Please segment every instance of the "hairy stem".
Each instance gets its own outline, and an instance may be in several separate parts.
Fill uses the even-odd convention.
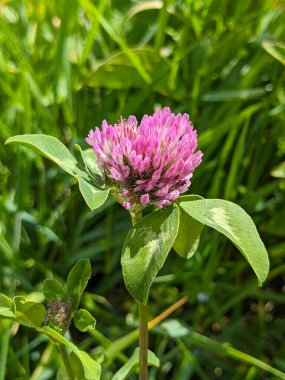
[[[108,359],[112,360],[117,356],[123,363],[127,363],[127,357],[122,356],[122,352],[132,344],[136,342],[139,337],[139,328],[133,331],[114,342],[112,342],[106,338],[96,330],[90,330],[89,333],[91,335],[102,345],[106,348],[105,354]],[[161,322],[169,316],[176,310],[188,301],[188,297],[185,296],[167,309],[165,311],[148,323],[148,330],[152,329]]]
[[[139,303],[139,380],[147,380],[148,376],[148,329],[147,308],[147,304]],[[136,213],[131,213],[132,225],[134,226],[136,223],[142,216],[141,212]]]
[[[142,380],[147,380],[148,374],[148,357],[147,359],[148,353],[148,331],[147,310],[147,304],[145,304],[139,303],[139,360],[140,374],[139,379]]]
[[[71,365],[67,354],[65,346],[61,344],[57,344],[57,346],[62,357],[64,365],[65,368],[68,376],[70,380],[74,380],[74,378]]]

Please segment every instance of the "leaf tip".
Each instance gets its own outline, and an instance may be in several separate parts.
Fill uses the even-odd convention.
[[[74,144],[74,147],[77,151],[82,152],[82,150],[79,144]]]
[[[12,137],[8,138],[5,142],[4,145],[6,145],[12,142],[13,142]]]
[[[19,138],[22,139],[20,138],[24,136],[22,135],[15,135],[17,136],[12,136],[7,139],[4,144],[6,145],[10,143],[15,143],[19,142],[18,143],[20,142],[19,139]]]

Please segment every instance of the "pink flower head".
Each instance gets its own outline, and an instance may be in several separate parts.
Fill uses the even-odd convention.
[[[140,205],[154,204],[163,207],[172,203],[189,188],[194,169],[202,162],[202,151],[195,152],[197,145],[197,131],[193,129],[188,114],[173,114],[167,106],[161,110],[156,110],[152,116],[144,115],[139,126],[135,117],[131,116],[125,121],[122,117],[118,124],[110,125],[104,120],[102,124],[102,131],[98,128],[90,131],[86,140],[92,147],[98,159],[98,165],[107,186],[116,188],[116,198],[125,208],[129,210]]]

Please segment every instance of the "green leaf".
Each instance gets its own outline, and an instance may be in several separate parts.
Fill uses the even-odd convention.
[[[136,348],[133,354],[124,366],[120,368],[120,369],[112,378],[112,380],[123,380],[127,378],[137,367],[139,363],[139,348]],[[150,366],[159,367],[160,363],[159,359],[152,351],[148,350],[148,365]]]
[[[116,53],[112,55],[106,60],[98,61],[92,72],[90,70],[90,76],[86,79],[89,86],[94,87],[101,87],[111,89],[117,89],[138,88],[145,89],[145,85],[143,80],[130,60],[127,54],[123,53]],[[170,65],[169,62],[149,49],[138,49],[132,50],[141,61],[144,67],[148,69],[153,81],[153,89],[158,90],[161,86],[163,74],[168,73],[170,69]]]
[[[71,352],[68,356],[69,362],[74,380],[89,380],[85,377],[83,365],[80,360],[74,353],[75,352]],[[57,374],[57,380],[70,380],[70,378],[66,371],[65,366],[61,367]],[[91,380],[96,380],[96,377]]]
[[[161,329],[166,331],[167,337],[176,338],[182,338],[188,336],[189,336],[190,327],[187,326],[187,325],[176,319],[168,319],[170,320],[163,321],[160,325]]]
[[[91,162],[90,152],[86,153],[82,152],[82,156],[85,163],[89,167],[88,173],[84,171],[80,164],[61,141],[52,136],[41,134],[33,134],[31,135],[27,134],[25,135],[20,135],[9,138],[5,143],[17,143],[28,147],[38,153],[54,162],[69,174],[77,178],[79,184],[79,188],[82,195],[89,208],[93,210],[101,206],[106,200],[110,190],[103,190],[99,188],[102,184],[101,177],[101,173],[98,173],[99,170],[96,163],[95,155],[93,153],[94,159],[92,163]],[[93,174],[92,169],[96,169]]]
[[[129,48],[124,38],[122,38],[120,34],[118,34],[116,29],[113,24],[108,21],[91,1],[81,1],[81,5],[86,13],[93,21],[98,20],[103,28],[110,36],[120,47],[121,51],[125,53],[128,58],[129,62],[131,62],[144,80],[148,84],[152,83],[152,78],[146,70],[146,68],[140,60],[135,51]],[[107,81],[108,74],[112,74],[109,72],[106,77]]]
[[[285,44],[279,41],[266,40],[261,43],[262,47],[272,56],[279,61],[284,65],[285,65]]]
[[[221,90],[217,90],[205,93],[205,94],[201,96],[201,100],[208,102],[220,102],[234,101],[246,99],[256,98],[263,97],[266,91],[262,88],[248,88],[250,89],[232,90],[225,91]]]
[[[93,150],[94,149],[90,149],[82,150],[81,147],[77,144],[75,144],[75,148],[80,152],[85,168],[86,171],[94,184],[95,185],[99,188],[103,186],[102,178],[102,174],[97,164],[97,158]]]
[[[132,228],[128,234],[124,243],[122,258],[122,265],[124,280],[127,288],[132,296],[141,303],[146,303],[150,287],[158,272],[162,267],[177,235],[179,224],[179,208],[175,205],[167,207],[149,214],[138,221]]]
[[[82,177],[81,176],[77,176],[77,177],[79,184],[79,189],[85,201],[88,206],[92,211],[99,207],[105,202],[107,198],[109,193],[109,189],[107,190],[102,190],[97,188],[90,183]]]
[[[11,143],[17,143],[28,147],[47,158],[54,162],[64,170],[73,176],[79,172],[83,172],[78,168],[79,163],[77,161],[63,143],[62,144],[59,140],[52,136],[41,134],[22,135],[14,136],[10,138],[6,141],[6,144]]]
[[[81,350],[74,344],[65,338],[56,331],[49,327],[43,327],[40,331],[49,337],[56,342],[64,345],[72,351],[80,361],[83,367],[86,379],[91,380],[99,380],[101,372],[101,365],[97,362],[89,355],[85,352]]]
[[[201,196],[196,194],[189,194],[191,195],[187,194],[189,195],[183,195],[178,198],[177,202],[178,204],[182,202],[198,200],[202,200],[205,199]]]
[[[11,308],[13,304],[13,303],[12,299],[11,299],[5,295],[4,294],[0,294],[0,307],[2,307]]]
[[[269,261],[267,253],[263,243],[260,238],[256,228],[250,216],[240,207],[232,202],[216,199],[207,199],[188,202],[181,202],[180,205],[191,217],[208,226],[213,228],[223,234],[230,239],[237,248],[244,256],[251,266],[257,277],[260,285],[264,282],[268,274],[269,268]]]
[[[280,163],[272,169],[270,173],[271,175],[272,176],[276,178],[280,178],[284,179],[285,177],[285,161]]]
[[[198,247],[201,233],[203,229],[204,225],[195,219],[193,218],[182,209],[180,207],[180,217],[179,228],[177,236],[175,241],[173,247],[177,254],[184,258],[189,259],[194,255]],[[181,201],[190,201],[194,200],[203,199],[202,197],[195,195],[187,195],[182,197]]]
[[[55,300],[67,300],[68,296],[67,293],[62,284],[60,284],[57,280],[53,279],[46,279],[43,284],[43,292],[45,297],[48,301]]]
[[[41,304],[36,302],[26,301],[22,296],[16,296],[13,300],[13,311],[18,322],[24,325],[31,327],[39,327],[43,321],[45,316],[45,307]]]
[[[86,287],[88,282],[91,277],[91,265],[89,259],[80,259],[74,266],[69,273],[67,281],[67,288],[68,292],[72,305],[72,311],[76,311],[78,308],[81,296]]]
[[[87,310],[83,309],[79,309],[79,310],[75,312],[73,319],[75,325],[77,329],[83,332],[85,332],[89,330],[90,329],[94,329],[96,324],[96,320],[95,319]]]
[[[0,305],[0,318],[2,317],[6,319],[9,319],[16,320],[15,316],[11,309],[6,307],[1,307]]]

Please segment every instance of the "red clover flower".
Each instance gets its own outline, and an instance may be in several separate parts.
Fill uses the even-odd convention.
[[[166,107],[161,110],[156,110],[152,116],[144,115],[139,126],[135,116],[129,116],[126,121],[121,117],[119,124],[109,125],[105,119],[102,124],[102,131],[98,128],[90,131],[86,140],[92,147],[98,159],[98,165],[107,186],[116,188],[115,199],[131,212],[137,208],[142,208],[149,204],[154,204],[160,207],[168,206],[177,199],[180,194],[187,191],[194,169],[202,162],[202,151],[195,152],[197,145],[197,131],[193,129],[188,114],[173,114],[170,108]]]

